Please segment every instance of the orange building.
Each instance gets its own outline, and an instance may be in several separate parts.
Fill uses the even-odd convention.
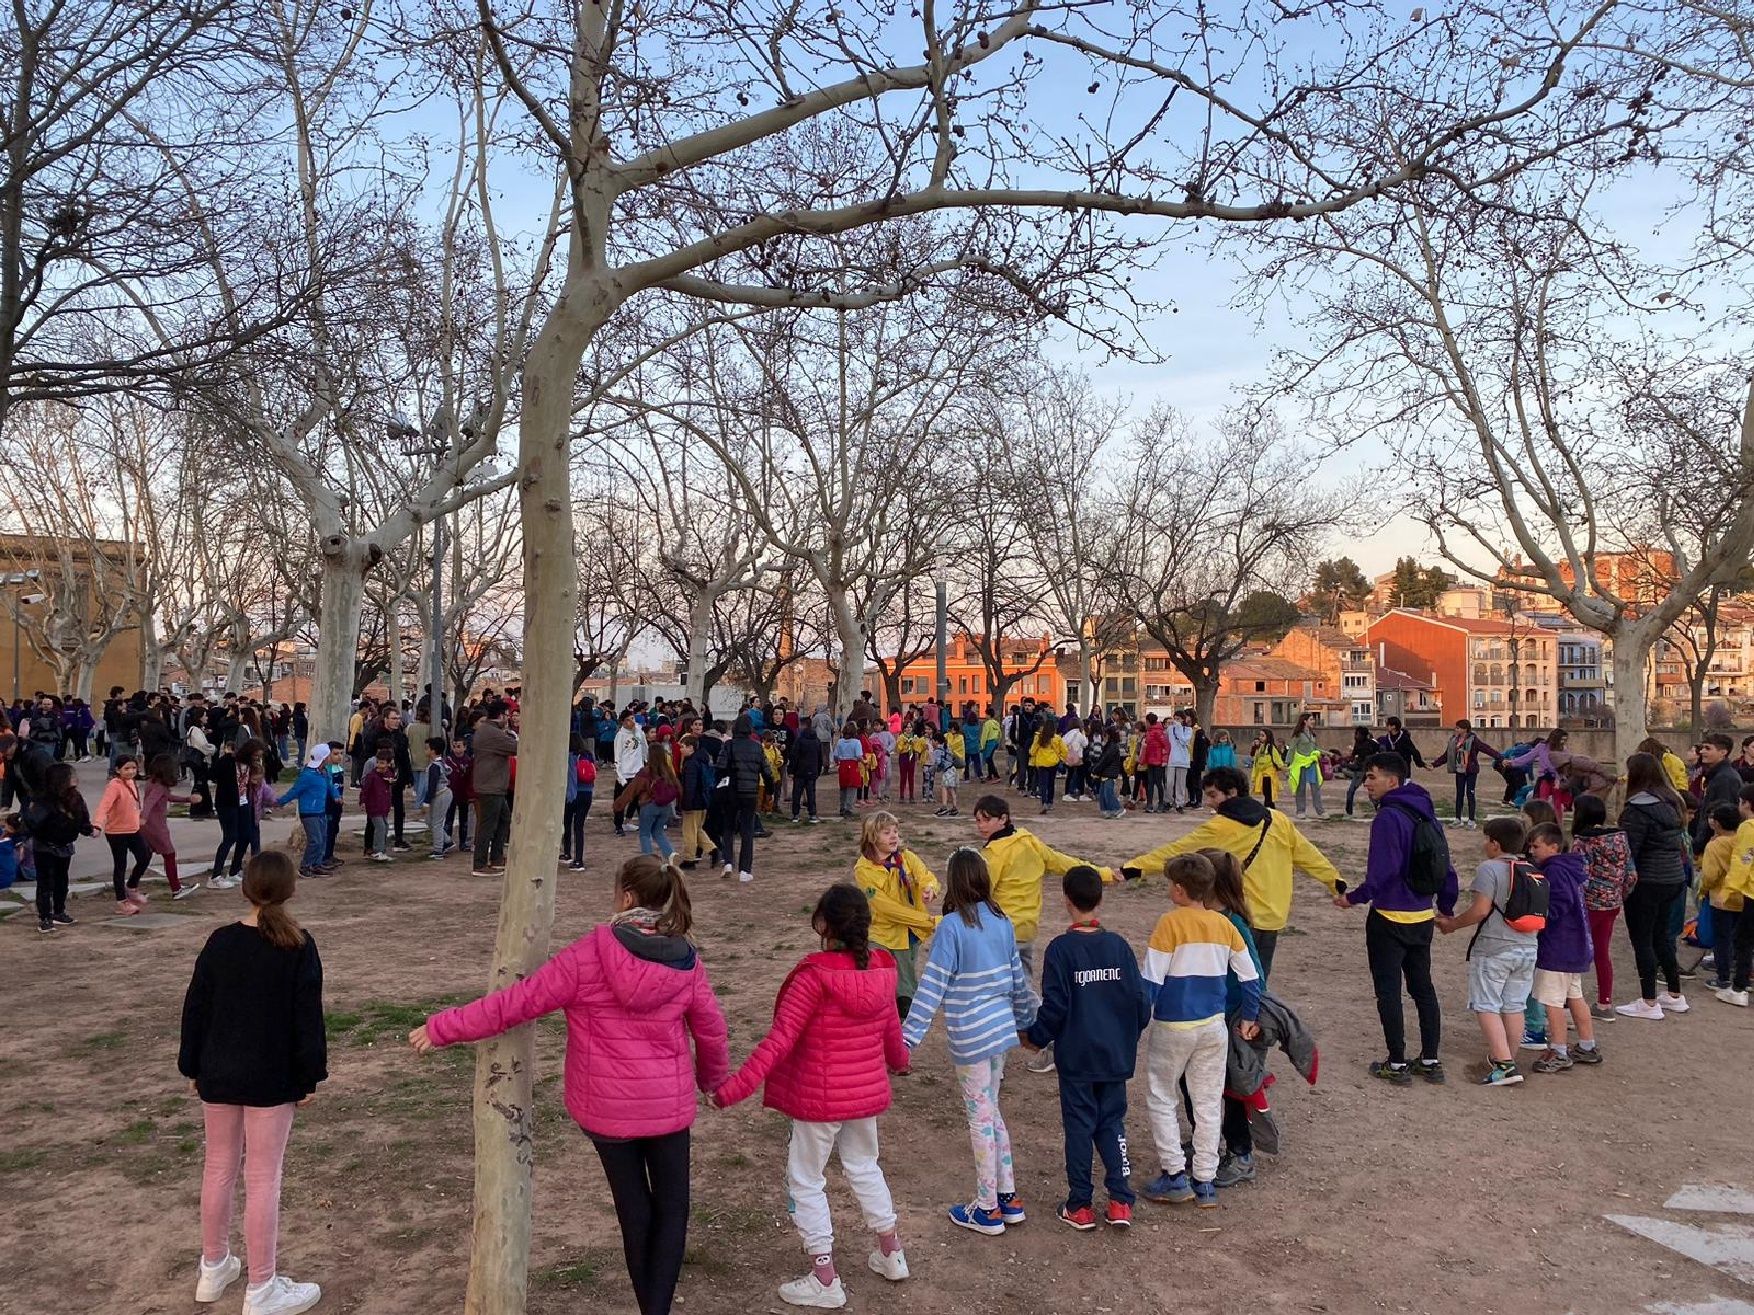
[[[1315,712],[1319,724],[1346,724],[1340,715],[1347,707],[1325,675],[1282,657],[1245,655],[1230,662],[1222,670],[1213,715],[1214,725],[1231,728],[1258,726],[1289,729],[1303,712]]]
[[[1353,636],[1338,628],[1314,623],[1301,623],[1292,628],[1269,652],[1269,656],[1287,660],[1316,673],[1323,681],[1327,690],[1337,694],[1343,701],[1342,715],[1336,719],[1325,719],[1326,724],[1372,725],[1376,716],[1374,679],[1375,664],[1367,641],[1361,636]]]
[[[1065,708],[1069,686],[1057,666],[1055,647],[1046,635],[1001,640],[1002,671],[1019,676],[1004,693],[1007,702],[1015,702],[1027,696],[1056,708]],[[979,650],[967,634],[954,635],[944,665],[951,705],[973,700],[984,709],[994,697],[990,679]],[[900,693],[903,705],[918,705],[933,697],[936,683],[936,654],[930,653],[903,666],[900,678]],[[867,679],[866,687],[881,686],[881,680]],[[881,689],[875,691],[881,700]]]
[[[1372,623],[1368,636],[1382,666],[1413,674],[1432,673],[1436,694],[1448,718],[1468,717],[1478,727],[1547,727],[1557,723],[1555,633],[1522,619],[1447,617],[1397,609]]]

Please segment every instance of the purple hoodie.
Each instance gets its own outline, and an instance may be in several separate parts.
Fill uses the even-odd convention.
[[[1405,879],[1415,824],[1405,809],[1412,808],[1437,824],[1430,794],[1421,786],[1408,780],[1387,793],[1380,802],[1370,830],[1366,874],[1363,883],[1348,892],[1346,898],[1350,904],[1370,903],[1375,909],[1397,912],[1422,912],[1432,908],[1432,899],[1412,891]],[[1453,915],[1458,892],[1458,881],[1452,864],[1448,868],[1436,901],[1436,908],[1447,916]]]
[[[1581,973],[1590,970],[1593,960],[1593,948],[1582,891],[1588,876],[1587,859],[1578,853],[1563,852],[1552,856],[1538,866],[1547,879],[1549,891],[1549,910],[1545,927],[1537,936],[1537,969],[1554,972]]]

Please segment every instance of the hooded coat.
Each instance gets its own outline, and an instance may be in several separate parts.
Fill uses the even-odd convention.
[[[428,1034],[436,1045],[445,1046],[497,1035],[555,1010],[564,1010],[568,1029],[563,1088],[568,1112],[586,1133],[614,1140],[663,1136],[692,1126],[696,1109],[695,1089],[711,1092],[723,1084],[729,1070],[726,1023],[698,954],[685,938],[649,934],[633,926],[603,924],[571,944],[530,977],[464,1006],[444,1011],[427,1020]],[[888,1009],[895,1018],[892,975]]]
[[[715,1100],[721,1105],[737,1104],[765,1080],[764,1106],[801,1121],[831,1123],[874,1117],[888,1109],[891,1102],[889,1071],[906,1072],[909,1063],[896,1007],[897,973],[893,958],[886,950],[871,948],[866,969],[859,969],[852,953],[840,949],[809,954],[790,972],[777,995],[771,1029],[736,1074],[720,1087]]]

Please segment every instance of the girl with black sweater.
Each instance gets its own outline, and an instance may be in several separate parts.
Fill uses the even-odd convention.
[[[244,1230],[249,1272],[243,1315],[297,1315],[314,1307],[321,1295],[318,1284],[294,1282],[275,1271],[282,1166],[296,1108],[309,1104],[317,1085],[327,1078],[321,964],[314,941],[284,908],[297,886],[295,862],[283,852],[271,851],[252,857],[241,880],[251,910],[244,918],[214,931],[198,957],[184,1003],[178,1066],[204,1104],[206,1146],[201,1203],[203,1245],[195,1300],[214,1302],[240,1274],[241,1264],[229,1251],[229,1236],[237,1178],[242,1167],[246,1193]]]
[[[73,764],[56,761],[45,770],[43,792],[32,799],[22,816],[25,833],[31,837],[37,876],[36,899],[40,932],[52,932],[60,925],[72,925],[76,920],[66,912],[70,864],[77,838],[96,834],[85,803],[78,789]]]
[[[1635,753],[1627,759],[1626,805],[1620,819],[1638,878],[1624,900],[1627,929],[1633,946],[1640,985],[1640,998],[1616,1007],[1616,1013],[1626,1017],[1659,1020],[1667,1013],[1686,1013],[1690,1007],[1682,992],[1674,937],[1670,921],[1675,903],[1684,898],[1687,839],[1684,823],[1685,808],[1658,760],[1649,754]],[[1668,989],[1659,993],[1656,989],[1659,968]]]

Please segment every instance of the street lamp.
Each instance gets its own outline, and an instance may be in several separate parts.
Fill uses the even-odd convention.
[[[948,623],[947,596],[947,581],[943,572],[934,575],[936,627],[936,652],[935,691],[942,721],[942,709],[948,699],[949,685],[947,674],[947,627]]]
[[[0,584],[12,588],[13,652],[12,697],[15,703],[21,696],[21,640],[20,607],[24,602],[34,604],[43,601],[46,595],[39,593],[22,595],[17,592],[18,586],[39,580],[40,574],[37,569],[0,575]]]

